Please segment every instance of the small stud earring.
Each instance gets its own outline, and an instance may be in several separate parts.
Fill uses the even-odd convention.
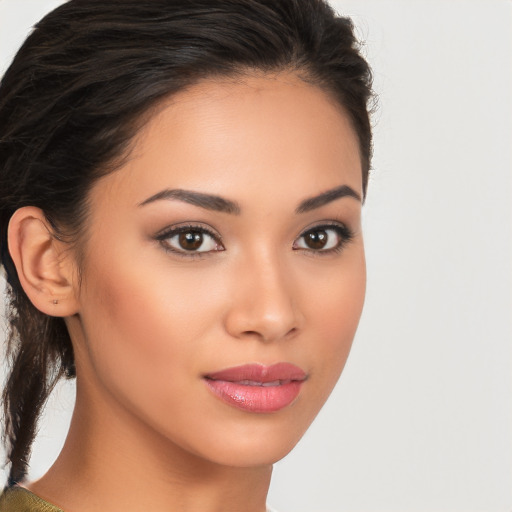
[[[54,305],[57,305],[58,304],[58,300],[56,299],[54,299],[53,302]]]

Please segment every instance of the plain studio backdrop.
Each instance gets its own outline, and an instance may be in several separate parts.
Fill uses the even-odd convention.
[[[512,512],[512,229],[512,2],[504,0],[352,0],[331,2],[340,13],[352,16],[373,69],[380,107],[375,116],[375,154],[364,218],[368,266],[368,294],[360,328],[342,378],[317,420],[295,450],[276,466],[268,502],[282,512]],[[74,386],[67,382],[56,390],[47,408],[32,457],[31,478],[39,477],[55,458],[64,439],[73,403]],[[0,68],[2,73],[34,22],[61,2],[54,0],[0,0]]]

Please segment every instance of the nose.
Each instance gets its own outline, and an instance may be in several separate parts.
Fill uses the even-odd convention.
[[[232,293],[229,310],[225,317],[225,328],[233,336],[237,338],[253,338],[268,342],[289,338],[296,334],[302,328],[303,316],[299,310],[297,296],[294,290],[296,284],[291,271],[275,257],[262,258],[261,254],[258,259],[241,267],[232,277]]]

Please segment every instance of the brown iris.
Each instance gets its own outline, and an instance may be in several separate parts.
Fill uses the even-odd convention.
[[[322,249],[326,244],[328,240],[328,236],[325,230],[316,230],[315,231],[311,231],[305,234],[304,237],[305,243],[309,248],[314,249]]]
[[[203,240],[203,233],[196,231],[186,231],[188,232],[183,232],[179,234],[179,244],[183,249],[191,251],[195,250],[201,247]]]

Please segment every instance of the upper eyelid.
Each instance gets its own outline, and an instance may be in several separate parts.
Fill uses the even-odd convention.
[[[208,226],[206,226],[200,223],[191,222],[187,223],[178,224],[178,225],[167,226],[156,233],[155,238],[164,237],[175,232],[186,231],[186,229],[203,231],[215,237],[220,240],[224,237],[216,230]],[[321,220],[323,221],[318,221],[302,229],[298,234],[297,238],[312,230],[324,227],[338,227],[350,230],[346,223],[336,220]]]
[[[314,223],[300,231],[298,237],[302,236],[310,231],[317,229],[326,228],[340,228],[352,232],[352,229],[344,222],[337,220],[325,220],[319,221]]]
[[[175,234],[189,230],[190,231],[196,230],[197,231],[201,231],[213,237],[220,242],[222,242],[222,235],[215,230],[209,227],[200,224],[192,223],[183,223],[185,224],[180,224],[166,227],[157,232],[155,236],[156,239],[162,239],[167,238],[174,234]]]
[[[355,234],[353,230],[344,224],[320,224],[320,225],[309,228],[303,231],[295,240],[302,238],[308,233],[316,231],[325,230],[332,230],[336,232],[341,236],[345,238],[352,238]]]

